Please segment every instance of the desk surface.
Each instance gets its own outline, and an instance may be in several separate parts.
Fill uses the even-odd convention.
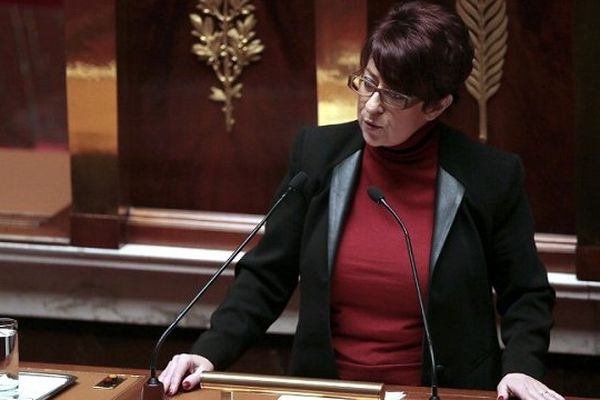
[[[140,400],[141,389],[147,378],[149,372],[145,370],[104,367],[38,363],[21,363],[21,371],[35,371],[51,373],[60,373],[73,375],[78,378],[75,384],[56,395],[53,399],[64,400]],[[496,392],[439,388],[439,394],[442,400],[457,400],[461,399],[476,400],[496,400]],[[177,394],[172,400],[222,400],[222,395],[211,390],[196,390],[191,392]],[[430,392],[428,387],[385,387],[389,391],[404,391],[407,395],[406,400],[428,400]],[[110,374],[116,374],[126,376],[126,380],[116,388],[111,390],[103,389],[93,389],[94,385]],[[271,394],[235,393],[235,400],[274,400],[277,396]],[[573,397],[567,397],[568,400],[584,400],[583,398]],[[231,400],[234,400],[234,396],[230,396]]]
[[[65,400],[139,400],[140,396],[141,388],[146,379],[145,371],[139,370],[130,370],[118,368],[113,369],[106,367],[93,367],[73,365],[43,364],[39,363],[21,363],[20,371],[68,374],[77,377],[76,382],[56,395],[51,399]],[[114,389],[95,389],[92,387],[110,374],[124,375],[127,379]]]

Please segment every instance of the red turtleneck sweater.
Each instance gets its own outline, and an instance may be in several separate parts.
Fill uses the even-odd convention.
[[[421,385],[422,346],[423,342],[422,319],[420,313],[406,247],[400,228],[388,212],[368,197],[367,188],[372,185],[379,187],[389,203],[403,220],[410,234],[423,293],[427,297],[429,263],[434,217],[435,190],[438,166],[438,136],[433,123],[423,127],[404,143],[394,148],[365,146],[358,185],[340,243],[332,279],[331,302],[331,321],[333,342],[340,379],[379,381],[391,384]]]

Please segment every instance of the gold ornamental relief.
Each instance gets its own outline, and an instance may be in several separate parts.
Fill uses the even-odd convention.
[[[457,0],[456,4],[457,12],[467,25],[474,48],[473,70],[466,83],[467,91],[478,101],[479,111],[479,138],[483,143],[488,141],[487,101],[499,90],[502,78],[504,61],[507,49],[507,42],[508,32],[507,27],[508,21],[505,0]]]
[[[196,7],[200,12],[196,14],[190,14],[190,20],[193,27],[192,35],[196,37],[199,42],[192,46],[192,51],[201,60],[211,67],[222,87],[211,87],[210,100],[224,103],[222,110],[225,115],[226,130],[230,133],[235,122],[233,115],[233,99],[242,97],[242,83],[238,81],[244,68],[251,63],[260,60],[260,54],[264,51],[264,46],[253,30],[257,22],[253,12],[256,8],[247,0],[198,0]]]

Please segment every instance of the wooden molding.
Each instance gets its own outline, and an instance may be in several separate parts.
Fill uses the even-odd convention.
[[[119,217],[115,216],[96,214],[83,214],[73,213],[70,220],[71,242],[71,246],[105,248],[116,249],[120,247],[122,234],[121,229],[121,222]]]
[[[600,281],[600,245],[579,245],[576,252],[577,278],[581,280],[587,280]]]
[[[127,213],[126,234],[128,243],[184,246],[230,250],[236,247],[244,238],[262,219],[263,215],[199,211],[192,211],[140,208],[131,207]],[[251,242],[249,247],[255,244],[263,233],[265,229],[261,229],[257,237]]]

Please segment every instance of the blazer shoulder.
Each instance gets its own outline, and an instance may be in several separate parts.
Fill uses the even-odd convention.
[[[518,155],[484,144],[472,139],[465,134],[450,127],[442,124],[440,139],[440,164],[447,172],[464,185],[467,191],[478,197],[498,196],[502,191],[512,191],[522,184],[524,173],[521,160]]]
[[[298,163],[305,168],[314,169],[323,169],[342,160],[364,145],[359,125],[356,120],[346,123],[314,127],[303,128],[297,136],[293,148],[293,155]]]
[[[303,139],[310,143],[316,141],[321,144],[324,140],[333,144],[342,145],[353,138],[357,135],[360,135],[360,128],[356,120],[344,123],[320,126],[309,127],[305,127],[301,129],[299,136],[305,138]]]

